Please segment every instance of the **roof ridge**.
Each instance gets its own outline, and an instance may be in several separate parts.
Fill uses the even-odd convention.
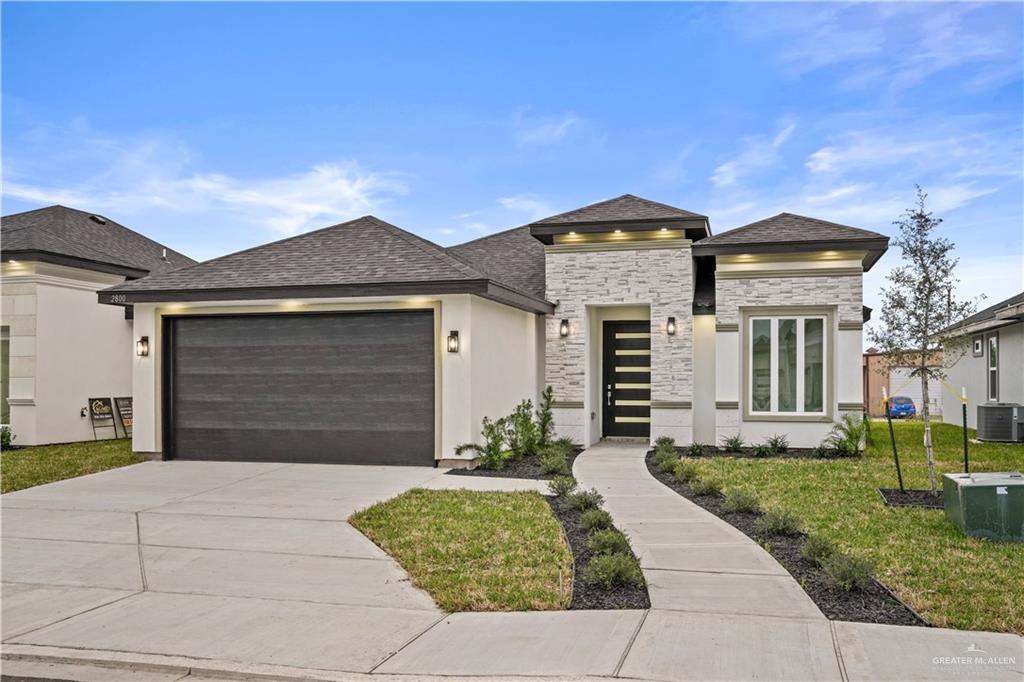
[[[72,207],[57,205],[61,208],[90,217],[94,216],[99,217],[132,234],[162,249],[165,249],[190,260],[195,260],[183,253],[151,238],[134,229],[122,224],[108,216],[99,213],[86,211]]]
[[[443,247],[447,250],[449,250],[476,243],[483,240],[497,237],[518,230],[529,229],[529,224],[527,224],[505,229],[491,234],[481,236],[468,241],[453,245],[448,247]]]

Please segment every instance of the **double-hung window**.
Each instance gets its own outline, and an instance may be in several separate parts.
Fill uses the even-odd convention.
[[[826,403],[829,355],[827,315],[787,315],[767,316],[755,315],[747,319],[748,411],[752,415],[793,415],[824,416],[827,409]]]
[[[989,401],[998,401],[999,397],[998,384],[998,334],[992,334],[987,337],[988,352],[987,363],[987,396]]]

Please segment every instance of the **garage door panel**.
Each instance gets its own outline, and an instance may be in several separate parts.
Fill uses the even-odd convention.
[[[170,322],[173,360],[171,375],[173,456],[186,459],[407,464],[434,464],[434,332],[432,311],[389,311],[369,313],[305,314],[175,318]]]

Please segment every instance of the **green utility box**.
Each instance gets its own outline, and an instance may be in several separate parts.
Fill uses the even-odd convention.
[[[944,474],[944,505],[946,517],[961,529],[968,536],[983,537],[1001,540],[1024,541],[1024,476],[1019,472],[1000,472],[996,473]]]

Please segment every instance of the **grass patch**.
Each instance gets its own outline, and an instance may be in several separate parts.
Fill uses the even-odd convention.
[[[876,488],[897,486],[888,431],[883,421],[872,423],[875,445],[868,448],[864,458],[831,460],[714,458],[699,461],[700,475],[720,481],[725,488],[753,491],[765,510],[788,510],[800,517],[805,531],[831,541],[837,549],[875,564],[875,574],[935,626],[1024,633],[1024,582],[1020,578],[1020,567],[1024,565],[1024,543],[1001,543],[963,536],[945,517],[941,510],[884,507]],[[907,488],[928,488],[928,481],[923,445],[923,424],[919,421],[893,423]],[[971,472],[1021,470],[1024,466],[1024,445],[972,442],[970,450]],[[962,430],[955,425],[933,424],[933,439],[939,473],[962,471]]]
[[[415,584],[429,593],[443,611],[497,611],[552,610],[566,608],[571,597],[572,556],[563,536],[561,525],[542,496],[535,492],[493,492],[413,489],[397,497],[353,514],[348,521],[395,559],[411,576]]]
[[[131,439],[126,438],[29,447],[0,452],[0,492],[6,493],[137,463],[142,460],[132,452]]]

